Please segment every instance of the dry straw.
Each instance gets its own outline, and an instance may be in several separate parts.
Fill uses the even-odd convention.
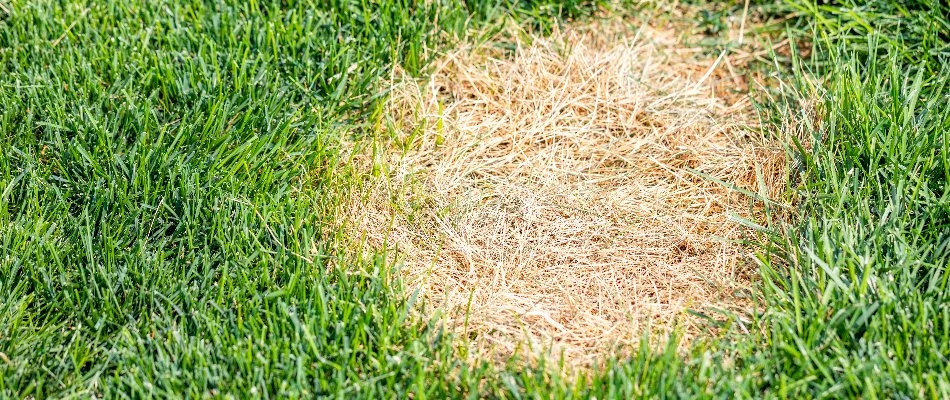
[[[769,187],[778,187],[783,168],[781,153],[758,137],[750,100],[720,87],[736,80],[713,67],[717,59],[680,43],[671,31],[613,21],[603,21],[516,42],[513,51],[487,46],[463,49],[441,58],[430,81],[394,80],[393,95],[385,111],[393,137],[380,141],[374,151],[356,158],[361,166],[378,171],[341,211],[347,231],[374,249],[394,250],[406,282],[424,296],[427,313],[442,311],[446,322],[472,341],[475,354],[502,359],[520,350],[523,356],[546,350],[582,366],[640,340],[645,330],[663,335],[678,325],[690,336],[699,332],[702,321],[686,313],[687,308],[713,314],[712,309],[748,310],[747,292],[753,270],[748,249],[733,242],[749,232],[727,216],[728,211],[747,218],[754,210],[749,198],[690,171],[695,171],[758,192],[761,180]]]

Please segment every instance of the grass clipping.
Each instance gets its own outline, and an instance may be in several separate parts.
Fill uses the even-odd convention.
[[[740,239],[746,230],[726,216],[728,211],[747,216],[751,210],[749,198],[688,171],[693,169],[725,182],[759,191],[758,177],[778,176],[755,171],[780,169],[780,152],[765,148],[749,127],[754,124],[751,104],[742,96],[716,96],[715,84],[737,80],[714,69],[714,61],[676,41],[672,32],[644,27],[637,29],[615,21],[579,27],[515,43],[514,50],[487,46],[463,49],[439,60],[432,78],[424,83],[399,78],[385,111],[391,134],[358,161],[376,173],[342,210],[349,231],[374,249],[394,250],[406,282],[423,295],[429,313],[437,311],[465,337],[470,337],[476,354],[499,358],[547,351],[573,364],[588,364],[642,339],[644,332],[667,333],[679,325],[688,337],[699,332],[702,321],[688,315],[685,310],[746,309],[741,294],[748,289],[751,268],[746,249],[730,241]]]

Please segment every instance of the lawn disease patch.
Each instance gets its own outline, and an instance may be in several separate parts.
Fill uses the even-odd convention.
[[[548,36],[520,35],[504,49],[494,42],[453,52],[435,61],[432,75],[424,80],[402,79],[395,83],[385,112],[395,136],[365,154],[364,167],[386,167],[344,206],[353,237],[365,238],[372,248],[392,250],[409,286],[420,291],[430,312],[442,313],[455,332],[474,340],[478,356],[505,359],[519,350],[530,358],[534,350],[576,365],[590,365],[636,344],[647,331],[665,338],[677,325],[690,338],[709,323],[689,313],[719,316],[720,309],[748,317],[754,268],[749,248],[739,244],[751,231],[736,221],[751,218],[756,206],[729,185],[767,197],[784,190],[784,152],[779,144],[759,136],[754,106],[741,88],[719,97],[715,88],[733,79],[717,60],[681,43],[674,29],[612,18],[553,30]]]

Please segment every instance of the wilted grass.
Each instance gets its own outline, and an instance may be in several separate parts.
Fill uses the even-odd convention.
[[[760,313],[753,324],[725,326],[736,334],[696,344],[685,354],[644,345],[631,359],[616,360],[590,375],[566,381],[549,360],[536,367],[473,365],[457,362],[457,339],[443,334],[438,322],[411,318],[412,296],[404,292],[381,257],[361,259],[341,251],[345,238],[326,228],[329,211],[354,180],[340,159],[339,137],[364,135],[378,117],[381,77],[395,61],[417,75],[447,44],[512,15],[543,30],[565,15],[580,18],[591,12],[590,2],[574,2],[568,14],[559,2],[271,1],[223,2],[3,1],[0,17],[0,396],[40,398],[100,394],[110,397],[406,397],[671,397],[948,397],[950,382],[945,365],[950,353],[947,258],[950,250],[950,175],[947,5],[939,1],[752,2],[769,13],[790,15],[787,35],[813,43],[809,58],[779,54],[775,77],[785,82],[763,109],[774,129],[797,127],[805,140],[789,148],[798,161],[792,173],[796,208],[788,224],[762,220]],[[740,13],[744,4],[731,4],[716,9]]]

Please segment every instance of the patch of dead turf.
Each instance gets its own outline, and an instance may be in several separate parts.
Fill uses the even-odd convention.
[[[408,284],[420,290],[431,311],[443,310],[449,324],[474,341],[475,353],[503,358],[522,348],[550,351],[573,364],[585,364],[641,339],[645,329],[666,334],[678,323],[692,336],[702,322],[686,314],[684,310],[747,309],[741,294],[748,289],[752,268],[747,249],[732,242],[748,233],[726,214],[750,215],[750,199],[687,171],[693,169],[732,184],[758,191],[756,164],[767,187],[778,187],[783,168],[781,153],[754,134],[756,121],[749,100],[741,94],[722,96],[721,82],[736,82],[711,66],[716,60],[678,42],[671,31],[608,20],[521,42],[509,53],[487,47],[462,49],[440,60],[431,80],[421,83],[401,79],[385,112],[397,137],[356,161],[367,168],[387,166],[340,210],[348,231],[374,249],[395,249]]]

